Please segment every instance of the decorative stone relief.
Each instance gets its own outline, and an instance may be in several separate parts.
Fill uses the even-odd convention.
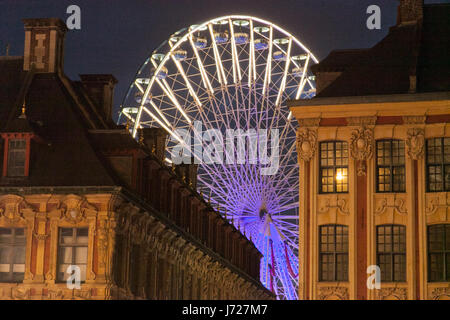
[[[406,142],[407,148],[407,152],[410,158],[414,160],[417,160],[423,157],[424,151],[424,144],[425,140],[424,135],[424,130],[419,128],[411,128],[413,129],[408,129],[407,134],[407,138]]]
[[[427,216],[431,216],[435,214],[439,214],[439,220],[442,222],[448,221],[448,213],[450,209],[450,193],[438,193],[435,195],[426,195],[426,205],[425,212]]]
[[[405,207],[405,200],[401,198],[390,197],[388,197],[380,199],[376,199],[375,214],[377,215],[381,215],[386,212],[387,209],[393,209],[393,211],[401,215],[405,215],[407,214],[407,210]]]
[[[450,287],[441,287],[437,288],[434,288],[431,293],[431,299],[433,300],[437,300],[446,299],[446,300],[450,299]]]
[[[340,213],[344,215],[348,215],[349,214],[349,210],[348,208],[346,199],[332,199],[329,197],[325,198],[320,198],[319,203],[319,207],[318,212],[321,213],[325,213],[329,212],[330,209],[335,209]]]
[[[10,224],[14,224],[20,221],[25,223],[25,218],[23,214],[25,210],[26,211],[34,212],[33,208],[26,202],[24,198],[16,195],[5,195],[0,198],[0,219],[1,219]]]
[[[351,156],[357,161],[357,172],[358,176],[366,175],[366,160],[370,160],[373,155],[374,143],[373,130],[365,127],[361,127],[353,131],[351,136],[350,149]]]
[[[311,129],[302,127],[297,132],[297,151],[299,159],[308,162],[314,156],[317,145],[317,134],[316,130]]]
[[[90,211],[95,214],[98,210],[92,205],[83,197],[75,195],[67,195],[60,204],[60,208],[61,212],[60,219],[63,219],[68,222],[74,224],[80,223],[86,219],[87,212]]]
[[[320,287],[318,290],[318,296],[319,300],[331,300],[335,299],[344,300],[348,300],[349,298],[348,288],[344,287]]]
[[[394,299],[399,300],[407,300],[407,288],[390,287],[388,288],[383,288],[376,290],[376,298],[379,300],[390,300]]]

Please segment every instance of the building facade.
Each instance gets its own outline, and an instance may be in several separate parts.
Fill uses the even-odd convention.
[[[450,299],[450,80],[449,5],[424,5],[420,0],[400,0],[397,25],[391,28],[388,35],[371,49],[336,50],[313,68],[317,84],[317,96],[310,100],[291,101],[291,110],[299,122],[297,145],[300,169],[299,276],[299,299]],[[380,288],[375,287],[374,276],[377,268],[380,272]]]
[[[65,25],[60,19],[25,19],[25,48],[23,57],[0,57],[0,161],[1,174],[0,181],[0,299],[274,299],[274,295],[259,283],[259,266],[261,254],[251,242],[196,191],[196,169],[194,165],[169,167],[163,162],[166,134],[159,129],[141,129],[139,142],[132,138],[127,127],[114,125],[111,118],[113,88],[117,80],[111,75],[80,75],[80,81],[68,80],[63,71]],[[78,288],[75,280],[81,280]]]

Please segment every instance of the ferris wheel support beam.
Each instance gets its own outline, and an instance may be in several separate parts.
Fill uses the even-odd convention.
[[[305,62],[305,66],[304,66],[301,79],[299,83],[299,85],[296,96],[296,100],[299,99],[303,91],[306,81],[305,82],[305,77],[309,62],[310,58],[310,54],[309,53]]]
[[[196,103],[198,107],[201,107],[202,105],[197,95],[193,89],[192,86],[189,81],[181,64],[177,59],[172,56],[172,60],[173,60],[183,78],[191,96],[192,96]]]
[[[189,124],[193,123],[192,122],[181,106],[170,88],[166,88],[166,86],[157,78],[155,78],[156,81],[160,87],[169,98],[175,106],[180,112]]]
[[[248,83],[249,87],[251,86],[253,81],[256,81],[256,71],[255,54],[254,49],[255,51],[254,44],[254,39],[253,24],[253,20],[250,19],[250,35],[249,64],[249,70]]]
[[[232,40],[231,39],[232,49],[233,69],[233,79],[235,84],[241,81],[242,80],[242,76],[239,61],[234,33],[234,29],[233,24],[231,19],[229,19],[229,23],[231,36]]]
[[[272,59],[273,39],[273,28],[274,27],[270,26],[269,37],[269,47],[267,59],[266,69],[263,87],[262,94],[264,96],[267,86],[270,84],[271,80],[271,69]]]
[[[286,62],[282,80],[282,82],[281,82],[278,94],[275,104],[275,106],[278,106],[280,102],[281,98],[282,95],[285,89],[287,75],[288,73],[290,62],[290,56],[292,44],[292,38],[290,38],[286,55]]]
[[[193,41],[192,36],[191,34],[189,37],[189,39],[190,43],[196,57],[198,66],[199,68],[202,79],[203,82],[206,89],[212,94],[214,94],[214,89],[213,89],[208,77],[200,56],[198,51]]]
[[[227,85],[227,81],[220,56],[215,38],[214,33],[212,26],[212,24],[209,24],[208,26],[210,33],[212,41],[213,46],[213,50],[215,58],[215,62],[217,71],[218,80],[220,84]]]

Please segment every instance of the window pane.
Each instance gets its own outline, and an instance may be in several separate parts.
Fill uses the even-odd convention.
[[[348,192],[348,147],[346,142],[338,141],[332,142],[320,142],[320,172],[321,176],[320,181],[320,193],[335,193]]]
[[[403,140],[380,140],[376,142],[377,146],[377,171],[376,169],[377,177],[377,192],[404,192],[406,188],[405,181],[406,177],[405,172],[405,145]]]

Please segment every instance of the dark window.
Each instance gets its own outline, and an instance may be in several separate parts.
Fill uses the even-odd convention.
[[[22,282],[24,277],[25,265],[26,240],[24,228],[0,228],[0,282]]]
[[[26,148],[26,139],[13,139],[9,140],[8,149],[7,172],[7,176],[25,176]]]
[[[405,192],[405,145],[403,140],[378,140],[376,143],[377,147],[376,154],[377,192]]]
[[[88,228],[60,228],[59,233],[59,244],[58,267],[58,281],[66,281],[70,275],[67,271],[68,267],[72,265],[80,267],[81,277],[81,282],[86,281],[86,272],[88,253]]]
[[[320,281],[348,281],[348,227],[341,225],[326,225],[320,226],[319,237],[319,261],[319,267],[320,265],[319,275]]]
[[[336,141],[329,142],[320,142],[320,193],[344,193],[348,192],[348,147],[346,142]]]
[[[428,139],[426,144],[427,180],[427,191],[431,192],[450,191],[450,138],[435,138],[431,139]]]
[[[399,225],[383,225],[377,227],[377,264],[380,268],[381,272],[381,282],[402,282],[406,281],[406,227]]]
[[[441,224],[437,225],[428,226],[428,259],[429,281],[434,282],[438,281],[445,282],[450,282],[450,224]]]

